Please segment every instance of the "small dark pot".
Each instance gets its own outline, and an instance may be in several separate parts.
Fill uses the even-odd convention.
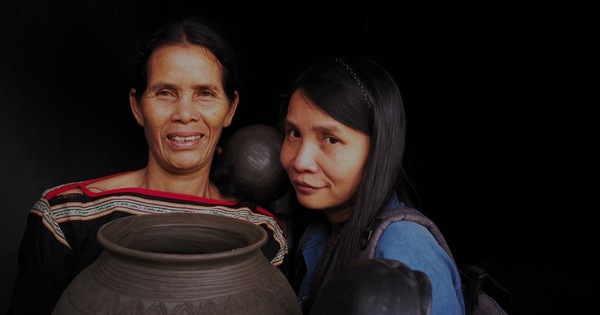
[[[422,272],[411,269],[401,262],[387,259],[362,259],[354,262],[335,276],[325,285],[316,299],[310,311],[310,315],[340,314],[351,315],[429,315],[431,311],[431,303],[432,293],[429,278]]]

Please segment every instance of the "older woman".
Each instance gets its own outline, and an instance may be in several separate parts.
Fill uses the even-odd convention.
[[[164,26],[148,36],[139,46],[135,60],[134,77],[129,97],[132,112],[138,124],[143,127],[149,150],[148,163],[143,169],[115,174],[101,178],[62,185],[46,190],[30,212],[19,255],[19,268],[10,314],[50,314],[63,291],[76,275],[96,260],[104,248],[95,240],[98,229],[106,223],[125,216],[172,212],[208,213],[243,219],[257,224],[268,233],[268,241],[262,250],[273,265],[280,266],[288,247],[282,226],[271,213],[253,203],[236,201],[235,192],[223,190],[211,177],[216,148],[223,129],[230,125],[238,104],[238,76],[234,51],[214,27],[204,21],[193,19],[185,19]]]

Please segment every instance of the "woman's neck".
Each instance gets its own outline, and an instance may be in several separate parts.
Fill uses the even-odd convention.
[[[343,208],[337,208],[323,209],[323,211],[329,222],[330,222],[331,226],[335,228],[337,226],[341,225],[348,220],[349,217],[352,210],[352,206],[347,206]]]
[[[208,172],[203,173],[183,174],[177,174],[169,173],[161,169],[156,169],[147,167],[139,171],[140,187],[160,191],[190,195],[213,199],[223,199],[215,184],[210,181]]]

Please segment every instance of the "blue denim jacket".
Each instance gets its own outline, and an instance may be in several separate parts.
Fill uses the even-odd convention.
[[[376,250],[375,258],[386,258],[401,261],[411,268],[422,271],[429,277],[432,287],[432,308],[431,315],[460,315],[465,314],[464,300],[461,289],[460,275],[452,259],[437,242],[432,234],[423,226],[417,223],[409,221],[398,221],[389,225],[380,237]],[[306,297],[320,259],[324,253],[327,240],[328,229],[328,221],[319,221],[308,226],[301,239],[299,246],[306,263],[307,270],[299,289],[298,296],[301,301]],[[395,195],[385,207],[393,207],[402,204]]]

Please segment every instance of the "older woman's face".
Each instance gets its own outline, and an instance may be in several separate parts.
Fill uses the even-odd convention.
[[[368,135],[350,128],[334,119],[322,111],[299,93],[295,91],[290,101],[285,122],[286,136],[281,151],[280,160],[290,179],[300,203],[306,208],[324,210],[330,221],[334,224],[339,221],[344,221],[347,217],[349,209],[336,209],[354,195],[361,180],[369,149],[369,140]]]
[[[172,173],[190,173],[202,169],[209,170],[213,154],[223,129],[230,125],[238,103],[238,94],[231,104],[224,91],[221,80],[222,74],[220,65],[214,56],[207,50],[198,46],[177,44],[158,48],[148,60],[148,86],[138,103],[133,89],[130,93],[130,103],[137,122],[144,128],[150,152],[149,166],[156,165]]]

